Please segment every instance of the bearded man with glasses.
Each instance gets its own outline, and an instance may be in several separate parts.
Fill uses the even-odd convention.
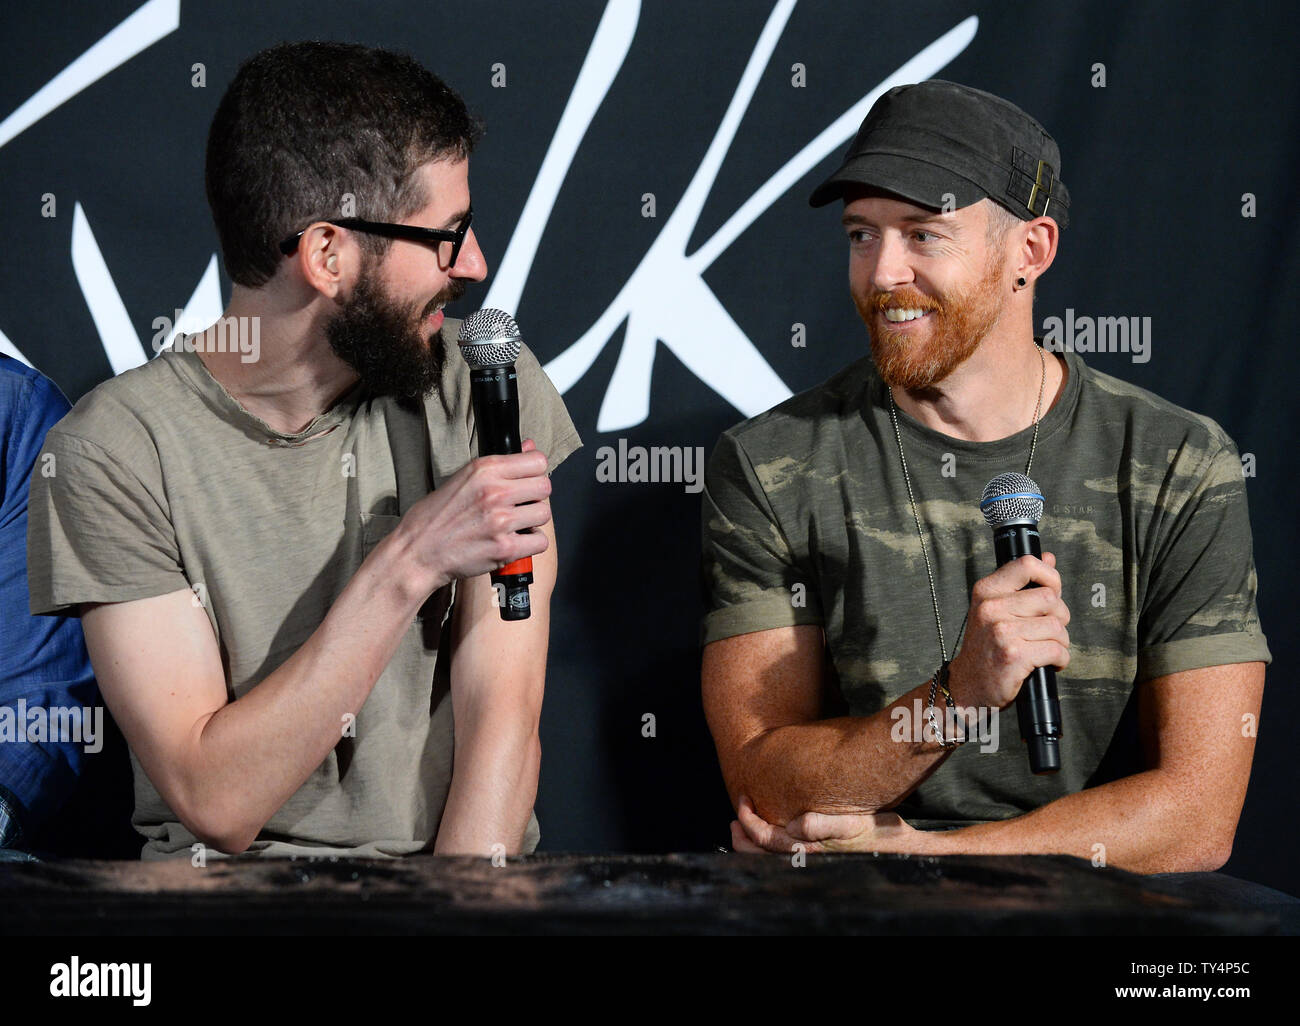
[[[296,42],[258,53],[241,67],[215,113],[207,147],[206,185],[233,294],[222,321],[90,392],[46,437],[58,473],[33,479],[28,541],[33,612],[78,612],[102,691],[132,750],[136,825],[146,859],[250,852],[265,855],[531,852],[541,836],[533,808],[540,764],[539,724],[556,558],[548,473],[581,444],[560,396],[526,347],[516,362],[524,452],[478,459],[466,363],[445,354],[457,331],[443,308],[488,273],[472,224],[467,160],[479,131],[460,97],[409,57],[349,44]],[[487,573],[524,556],[535,557],[530,620],[505,622]],[[224,346],[229,326],[258,345]]]

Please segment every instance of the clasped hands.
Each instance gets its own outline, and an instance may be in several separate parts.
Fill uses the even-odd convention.
[[[770,823],[759,816],[749,798],[741,795],[738,804],[738,819],[731,822],[732,847],[736,852],[749,853],[775,852],[789,855],[799,844],[804,852],[901,852],[923,854],[932,853],[933,834],[916,830],[895,813],[884,811],[872,814],[807,812],[782,825]]]

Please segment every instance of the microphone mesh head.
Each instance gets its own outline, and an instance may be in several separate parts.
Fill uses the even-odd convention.
[[[1042,517],[1044,506],[1044,498],[1037,484],[1025,474],[1010,472],[998,475],[987,484],[980,503],[980,508],[989,526],[995,529],[1009,523],[1020,521],[1038,522]]]
[[[467,363],[473,368],[509,365],[515,361],[520,351],[521,337],[518,327],[513,317],[501,310],[487,308],[474,312],[462,322],[458,337],[459,348]]]

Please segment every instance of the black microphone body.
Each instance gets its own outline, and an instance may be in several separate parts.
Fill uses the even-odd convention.
[[[995,555],[998,567],[1026,555],[1042,558],[1038,522],[1043,513],[1044,499],[1036,483],[1024,474],[1004,473],[991,480],[985,488],[980,506],[987,522],[993,530]],[[1060,739],[1063,733],[1055,669],[1049,666],[1035,668],[1023,682],[1016,701],[1020,735],[1027,744],[1031,771],[1035,774],[1055,773],[1060,769]],[[1032,582],[1025,587],[1039,587]]]
[[[472,397],[479,443],[479,456],[519,453],[521,449],[517,376],[514,365],[497,367],[472,368],[470,372]]]
[[[511,454],[521,452],[517,374],[513,364],[503,366],[471,368],[471,394],[477,429],[480,456]],[[529,618],[531,614],[529,587],[533,582],[531,559],[527,558],[507,565],[502,571],[493,571],[490,576],[494,587],[501,586],[504,590],[504,601],[500,603],[500,616],[506,620],[520,620]]]
[[[461,328],[460,349],[470,367],[471,394],[480,456],[512,454],[522,452],[522,440],[520,436],[518,382],[514,361],[519,351],[518,327],[510,316],[497,310],[482,310],[466,319]],[[491,580],[500,595],[499,610],[501,619],[511,621],[528,619],[531,614],[529,587],[533,582],[531,557],[523,557],[490,574]],[[527,528],[517,533],[531,533]]]
[[[1027,742],[1031,771],[1036,774],[1052,773],[1060,770],[1059,740],[1061,736],[1061,718],[1054,667],[1037,667],[1024,681],[1016,699],[1018,721],[1021,738]],[[1036,523],[1014,523],[994,530],[994,545],[998,567],[1026,555],[1041,558],[1041,545]],[[1040,587],[1032,582],[1025,587]]]

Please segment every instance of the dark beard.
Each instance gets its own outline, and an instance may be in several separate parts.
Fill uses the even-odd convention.
[[[874,293],[864,302],[855,301],[870,333],[872,358],[882,379],[887,384],[909,390],[923,389],[942,381],[971,356],[1002,315],[1002,302],[999,294],[1001,269],[992,257],[986,265],[983,278],[963,293],[928,296],[913,288],[904,287],[888,293]],[[930,341],[920,346],[904,332],[891,331],[881,312],[884,307],[920,308],[934,311]]]
[[[326,325],[326,335],[333,352],[357,371],[362,385],[374,397],[394,396],[402,405],[416,405],[424,398],[432,395],[442,375],[446,358],[446,349],[439,332],[423,336],[416,327],[441,303],[454,301],[465,292],[465,284],[454,280],[417,314],[418,305],[404,307],[390,300],[378,285],[376,277],[365,267],[352,292],[339,311]]]

